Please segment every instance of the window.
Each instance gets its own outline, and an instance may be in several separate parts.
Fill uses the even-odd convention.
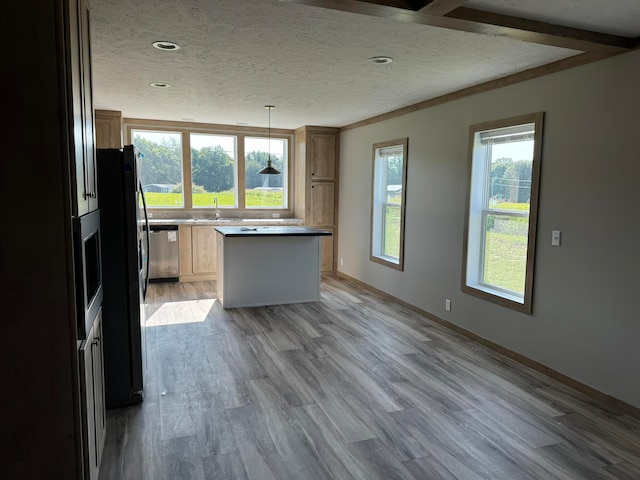
[[[470,126],[470,152],[469,197],[465,230],[464,270],[462,288],[466,292],[527,313],[531,313],[531,308],[538,192],[543,113],[539,113],[511,119]]]
[[[192,204],[194,208],[210,208],[215,205],[215,198],[219,207],[237,207],[237,156],[236,137],[228,135],[215,135],[190,133],[192,189]]]
[[[182,186],[183,170],[181,133],[177,132],[151,131],[132,131],[132,140],[142,154],[141,169],[140,173],[147,204],[150,208],[163,207],[183,207],[184,201]]]
[[[286,208],[287,204],[284,186],[287,184],[285,162],[287,155],[287,140],[279,138],[268,138],[245,137],[245,200],[247,208]],[[273,167],[280,171],[279,175],[261,174],[257,172],[266,166],[270,157]]]
[[[407,152],[408,138],[373,145],[373,178],[372,201],[371,236],[370,256],[371,260],[403,271],[404,229],[404,219],[406,191]]]
[[[282,131],[269,138],[259,129],[248,127],[224,127],[201,124],[195,126],[153,121],[136,121],[125,122],[127,136],[143,155],[142,172],[144,189],[151,208],[173,208],[189,210],[214,210],[216,205],[221,209],[227,209],[224,216],[247,210],[261,210],[268,211],[289,209],[289,187],[290,143],[294,134]],[[280,174],[272,175],[258,174],[267,164],[269,157]]]

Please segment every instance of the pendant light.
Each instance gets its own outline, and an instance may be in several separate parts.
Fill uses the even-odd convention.
[[[268,156],[268,161],[266,167],[257,172],[259,174],[281,174],[278,170],[272,166],[271,155],[271,138],[270,115],[271,111],[276,107],[272,105],[265,105],[264,108],[268,110],[269,114],[268,132],[269,144],[268,151],[269,149]]]

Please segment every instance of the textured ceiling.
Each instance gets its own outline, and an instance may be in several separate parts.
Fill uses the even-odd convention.
[[[96,109],[121,110],[125,117],[191,121],[234,125],[241,123],[261,127],[267,126],[266,103],[277,106],[271,116],[272,127],[290,129],[305,125],[343,126],[477,84],[576,55],[577,51],[501,38],[273,0],[91,0],[94,101]],[[603,2],[578,0],[496,1],[473,0],[464,5],[511,15],[526,12],[529,17],[549,21],[557,15],[557,23],[638,37],[639,0],[608,0],[607,15],[600,15],[599,9]],[[177,42],[181,50],[169,52],[157,50],[150,45],[157,40]],[[373,65],[368,58],[378,55],[390,56],[395,60],[389,65]],[[149,87],[150,82],[166,82],[171,88],[161,89]],[[620,9],[616,14],[609,4],[616,4]]]

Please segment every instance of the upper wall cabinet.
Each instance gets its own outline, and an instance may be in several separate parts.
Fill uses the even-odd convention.
[[[119,111],[103,110],[95,110],[95,122],[96,148],[122,148],[122,113]]]
[[[91,55],[90,38],[89,5],[85,0],[70,0],[66,3],[68,24],[67,37],[67,67],[70,74],[68,81],[70,120],[69,131],[73,132],[71,153],[74,166],[72,170],[72,186],[76,200],[73,204],[73,214],[78,217],[98,208],[95,145],[95,126],[92,95]]]
[[[336,170],[336,137],[335,133],[324,134],[311,132],[309,136],[310,143],[309,158],[309,168],[312,181],[325,180],[335,180]]]

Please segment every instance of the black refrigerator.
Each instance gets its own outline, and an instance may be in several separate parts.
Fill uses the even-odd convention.
[[[105,399],[107,408],[138,404],[143,400],[143,378],[146,365],[145,302],[148,280],[149,232],[146,205],[140,177],[140,156],[135,146],[126,146],[121,149],[97,149],[97,163],[102,251],[103,293],[103,337],[105,384]]]

